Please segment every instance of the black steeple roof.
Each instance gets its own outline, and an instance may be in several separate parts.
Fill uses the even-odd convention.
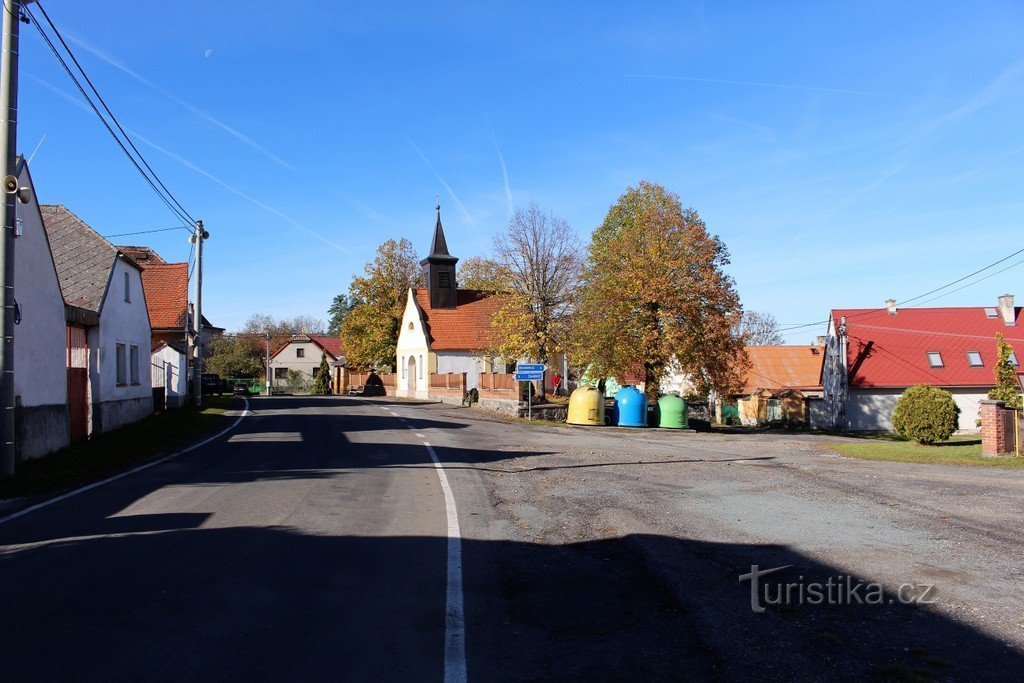
[[[421,266],[430,263],[448,263],[453,264],[457,262],[458,258],[452,256],[449,252],[440,217],[440,206],[436,205],[437,217],[434,234],[432,240],[430,254],[424,259],[420,261]]]

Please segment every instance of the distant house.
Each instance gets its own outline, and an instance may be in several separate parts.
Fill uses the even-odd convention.
[[[20,186],[31,189],[29,202],[17,205],[17,222],[21,235],[15,242],[14,261],[15,292],[18,314],[14,328],[15,443],[18,461],[42,456],[66,446],[71,438],[68,404],[68,384],[77,387],[85,383],[85,370],[75,371],[66,369],[73,363],[84,365],[84,358],[72,357],[67,344],[68,334],[64,299],[28,165],[23,159],[19,159],[17,170]]]
[[[164,391],[165,406],[172,409],[184,406],[188,400],[188,376],[187,351],[183,343],[179,341],[166,342],[153,340],[150,358],[151,385],[156,389],[162,387]]]
[[[821,377],[825,350],[823,346],[780,345],[776,346],[745,346],[750,365],[737,404],[740,420],[745,424],[783,423],[825,426],[824,409],[819,400],[822,395],[822,382]]]
[[[152,371],[153,387],[164,387],[163,377],[176,378],[187,385],[190,379],[190,373],[187,354],[186,322],[190,323],[190,338],[195,338],[188,299],[189,277],[189,267],[187,262],[168,263],[149,246],[118,246],[119,250],[134,261],[141,269],[142,280],[152,331],[151,362],[155,365]],[[201,339],[204,357],[208,356],[210,343],[225,330],[211,324],[204,315]],[[187,388],[178,399],[177,388],[165,387],[168,407],[179,407],[187,397]],[[176,350],[182,350],[180,356],[176,355]]]
[[[994,307],[900,308],[891,299],[883,309],[836,309],[831,312],[828,330],[826,355],[823,371],[823,389],[832,424],[838,428],[856,431],[887,431],[892,429],[891,416],[897,400],[907,387],[928,384],[949,390],[960,409],[959,430],[976,431],[980,402],[995,385],[996,334],[1001,332],[1012,346],[1024,351],[1024,318],[1011,295],[1002,295]]]
[[[312,383],[315,371],[319,368],[322,356],[326,356],[329,365],[336,363],[344,354],[341,338],[300,333],[294,335],[272,355],[270,362],[274,385],[279,386],[289,380],[289,371],[296,371],[300,373],[304,385]]]
[[[449,253],[438,209],[438,215],[429,255],[420,262],[426,277],[427,287],[409,289],[396,350],[396,395],[402,397],[428,398],[430,391],[430,374],[466,373],[466,390],[478,388],[480,373],[504,369],[504,364],[490,356],[488,350],[495,341],[491,320],[504,303],[504,296],[480,291],[457,288],[455,266],[458,260]]]
[[[151,374],[149,370],[151,331],[140,267],[66,208],[60,205],[42,205],[40,210],[66,306],[69,373],[67,402],[73,439],[111,430],[142,418],[152,412]]]

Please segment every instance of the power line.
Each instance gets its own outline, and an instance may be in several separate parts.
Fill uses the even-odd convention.
[[[108,132],[136,169],[165,205],[184,223],[193,224],[195,221],[159,178],[128,136],[119,122],[113,114],[41,5],[37,3],[42,14],[73,62],[101,103],[114,124],[124,137],[123,141],[114,130],[61,53],[28,7],[22,7],[41,37],[88,104],[100,120]],[[134,150],[135,156],[127,148]]]
[[[119,233],[104,235],[102,236],[105,238],[150,234],[175,230],[189,230],[189,228],[185,226],[173,226],[173,227],[131,232]]]

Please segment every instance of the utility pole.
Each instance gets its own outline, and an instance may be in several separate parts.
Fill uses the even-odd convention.
[[[3,0],[2,35],[2,55],[0,59],[0,163],[4,163],[4,199],[0,222],[3,232],[0,242],[0,272],[3,278],[3,290],[0,296],[0,327],[3,336],[0,345],[0,444],[0,476],[14,475],[16,461],[14,399],[14,327],[15,313],[14,284],[15,229],[18,182],[16,173],[18,70],[20,0]]]
[[[266,354],[266,394],[268,397],[272,395],[271,384],[271,368],[270,345],[271,335],[268,329],[265,334],[266,348],[265,352]]]
[[[194,377],[193,392],[195,405],[202,406],[202,382],[201,378],[203,357],[202,334],[202,311],[203,245],[204,241],[209,238],[209,233],[203,228],[203,221],[196,221],[195,233],[191,240],[196,246],[196,257],[197,279],[195,316],[196,338],[193,379]]]

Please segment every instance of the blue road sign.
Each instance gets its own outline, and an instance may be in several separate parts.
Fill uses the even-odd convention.
[[[543,380],[543,371],[538,372],[518,372],[514,373],[515,380],[519,382],[530,381],[538,381]]]
[[[517,363],[516,370],[517,373],[534,373],[538,372],[543,373],[545,370],[545,366],[543,363],[535,364]],[[542,379],[538,377],[537,379]]]

